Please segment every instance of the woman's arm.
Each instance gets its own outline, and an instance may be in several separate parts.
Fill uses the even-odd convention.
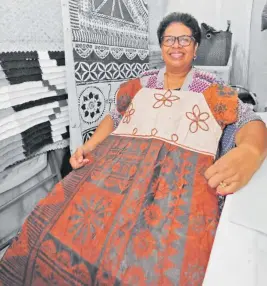
[[[71,157],[69,161],[73,169],[77,169],[82,167],[88,163],[89,163],[89,160],[85,157],[89,152],[94,150],[98,144],[99,144],[105,140],[110,134],[114,129],[114,122],[112,118],[111,114],[109,114],[103,119],[99,125],[91,138],[81,146],[77,148],[75,152]]]
[[[255,154],[255,158],[257,157],[262,162],[263,162],[267,155],[267,129],[264,123],[260,121],[252,121],[243,126],[237,133],[235,138],[236,146],[239,147],[244,148],[248,150],[248,152],[251,152]]]
[[[267,154],[267,131],[265,125],[257,115],[245,104],[239,101],[238,114],[238,120],[237,122],[226,127],[222,139],[222,144],[220,152],[221,158],[214,163],[206,172],[205,175],[211,187],[217,190],[218,194],[225,195],[236,192],[238,190],[248,183],[251,178],[261,165]]]
[[[75,153],[71,156],[70,161],[70,163],[73,169],[81,168],[82,167],[89,162],[89,160],[85,158],[88,153],[96,148],[96,146],[105,140],[119,124],[122,117],[122,115],[118,112],[116,108],[115,108],[107,115],[106,115],[99,125],[91,138],[81,146],[76,149]]]
[[[92,137],[86,142],[84,144],[82,147],[84,151],[84,155],[85,155],[96,148],[96,146],[102,142],[111,134],[114,129],[114,122],[111,115],[110,114],[106,116],[105,117],[101,122],[94,133]]]

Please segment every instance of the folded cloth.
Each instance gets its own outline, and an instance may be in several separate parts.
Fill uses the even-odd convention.
[[[28,60],[39,60],[37,59],[44,60],[49,59],[60,60],[65,59],[65,55],[64,51],[31,51],[27,52],[12,52],[0,53],[0,60],[1,62],[5,61],[9,61]]]
[[[65,62],[64,53],[60,52],[51,53],[47,52],[20,53],[18,52],[16,53],[4,53],[0,54],[0,86],[2,86],[8,82],[11,85],[18,84],[29,81],[38,81],[43,79],[43,75],[47,74],[56,73],[60,73],[65,71]]]
[[[50,91],[39,93],[27,95],[28,96],[18,97],[13,99],[7,100],[4,102],[0,103],[0,110],[3,109],[5,109],[14,106],[20,105],[24,103],[33,102],[40,100],[44,98],[49,98],[53,97],[53,98],[57,96],[66,94],[66,92],[63,88],[63,90],[55,91]],[[65,99],[67,98],[65,95]]]
[[[25,59],[23,60],[6,61],[2,61],[1,64],[3,70],[21,69],[38,67],[41,66],[43,67],[48,66],[56,66],[58,65],[56,60],[45,60],[29,59]]]
[[[32,104],[32,107],[28,108],[20,109],[15,109],[14,113],[0,120],[0,124],[1,128],[0,133],[4,132],[9,129],[19,126],[30,120],[46,115],[48,116],[51,115],[51,116],[55,113],[61,113],[62,111],[66,111],[67,106],[64,104],[66,101],[64,97],[58,97],[54,97],[53,96],[54,100],[50,102],[49,101],[45,102],[47,104],[41,105],[35,105],[35,103]],[[58,106],[62,107],[66,107],[62,110],[61,108],[55,110]],[[56,99],[60,99],[59,101]]]
[[[69,142],[69,118],[66,85],[66,76],[65,57],[64,52],[36,51],[31,52],[22,52],[0,53],[0,172],[13,165],[19,162],[46,150],[51,150],[68,146]]]
[[[38,156],[20,164],[14,167],[0,173],[0,194],[5,192],[27,181],[42,170],[47,164],[47,158],[46,153],[42,155]],[[16,180],[13,179],[16,178]]]
[[[0,134],[0,140],[7,139],[7,138],[20,133],[36,125],[46,121],[50,120],[49,116],[54,114],[56,112],[60,112],[60,109],[55,109],[62,107],[67,106],[67,101],[65,100],[61,100],[63,101],[56,101],[52,103],[45,105],[47,109],[41,112],[36,114],[37,113],[30,114],[30,112],[31,108],[26,110],[29,111],[29,116],[24,118],[17,121],[10,122],[2,126],[1,125]]]

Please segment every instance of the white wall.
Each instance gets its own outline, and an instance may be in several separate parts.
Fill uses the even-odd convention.
[[[233,40],[233,57],[231,79],[231,83],[235,84],[239,84],[244,86],[248,86],[248,70],[249,48],[251,14],[252,8],[253,0],[180,0],[168,0],[166,14],[175,11],[187,12],[195,16],[200,23],[205,22],[217,29],[221,29],[225,30],[227,25],[227,20],[231,20],[232,24]]]
[[[161,21],[165,14],[166,6],[166,0],[147,0],[149,11],[149,44],[153,46],[157,46],[158,48],[157,29],[160,21]]]
[[[61,0],[47,0],[43,1],[39,0],[1,0],[0,11],[0,52],[15,51],[48,50],[64,50],[63,25],[62,19],[61,4]]]
[[[261,16],[266,0],[255,0],[253,6],[251,30],[250,46],[249,69],[249,84],[250,90],[256,93],[262,107],[267,104],[267,45],[267,30],[261,32]]]

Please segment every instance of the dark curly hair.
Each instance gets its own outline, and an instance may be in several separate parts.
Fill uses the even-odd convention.
[[[182,13],[174,12],[164,17],[162,21],[160,23],[157,32],[158,40],[161,47],[162,39],[162,37],[166,29],[170,24],[175,23],[181,23],[188,27],[192,31],[192,35],[195,39],[198,44],[202,43],[201,42],[201,30],[199,26],[198,21],[191,15],[186,13]]]

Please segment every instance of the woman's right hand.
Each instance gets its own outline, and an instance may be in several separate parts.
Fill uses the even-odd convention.
[[[85,153],[83,147],[78,147],[75,152],[71,157],[69,161],[73,169],[77,169],[82,167],[88,163],[89,161],[89,160],[85,158]]]

